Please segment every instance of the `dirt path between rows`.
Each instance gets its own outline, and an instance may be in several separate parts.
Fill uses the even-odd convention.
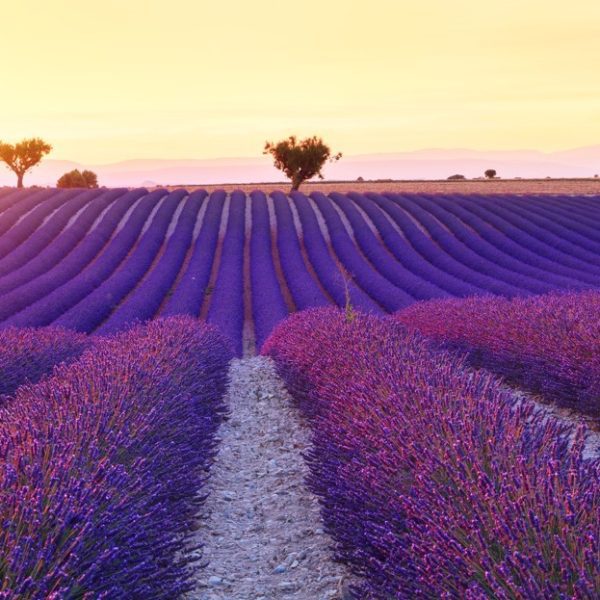
[[[209,495],[203,508],[203,520],[197,534],[199,540],[205,543],[202,559],[209,564],[200,571],[197,590],[188,597],[200,600],[275,600],[279,599],[340,600],[349,598],[349,578],[345,567],[332,560],[331,539],[323,532],[317,498],[306,487],[304,482],[308,469],[301,454],[310,444],[309,431],[303,426],[287,392],[270,359],[261,356],[232,362],[227,400],[231,414],[229,420],[220,429],[220,449],[211,471],[211,478],[206,491]]]

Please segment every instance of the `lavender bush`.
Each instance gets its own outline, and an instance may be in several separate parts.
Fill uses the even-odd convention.
[[[217,331],[186,316],[156,321],[112,338],[104,338],[74,364],[58,368],[52,377],[36,385],[20,387],[14,400],[0,414],[0,598],[137,598],[172,599],[189,589],[193,566],[182,552],[202,498],[201,491],[214,451],[214,432],[224,412],[222,401],[231,352]]]
[[[544,417],[531,403],[518,402],[492,375],[468,370],[454,354],[434,349],[418,332],[410,332],[397,321],[356,314],[350,317],[335,309],[315,309],[292,315],[277,328],[262,350],[274,360],[313,429],[313,446],[307,456],[311,473],[308,483],[321,500],[325,527],[335,537],[337,554],[364,580],[355,597],[372,599],[407,598],[551,598],[596,599],[600,593],[600,569],[598,541],[600,537],[600,459],[583,459],[585,428],[575,429]]]
[[[510,300],[495,298],[435,301],[416,304],[397,314],[395,319],[452,349],[466,352],[469,362],[476,367],[484,367],[505,377],[512,383],[566,405],[600,417],[600,291],[586,291],[577,293],[551,294],[531,298]]]
[[[45,375],[49,374],[55,365],[75,360],[87,347],[89,343],[87,336],[55,327],[34,329],[22,329],[12,328],[0,330],[0,405],[23,384],[37,382]]]

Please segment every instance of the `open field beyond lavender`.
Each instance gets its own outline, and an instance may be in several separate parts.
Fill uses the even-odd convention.
[[[597,598],[600,594],[600,461],[596,451],[600,396],[600,199],[597,189],[515,188],[508,182],[442,183],[440,189],[306,188],[303,194],[266,190],[0,190],[0,594],[0,598],[412,598]]]

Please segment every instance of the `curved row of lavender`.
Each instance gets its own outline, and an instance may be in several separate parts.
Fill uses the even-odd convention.
[[[357,598],[383,599],[396,598],[549,598],[594,599],[600,595],[600,563],[598,557],[600,494],[600,459],[583,458],[585,427],[573,428],[546,418],[530,404],[517,401],[492,375],[470,371],[454,354],[433,349],[419,333],[410,332],[395,320],[348,314],[332,308],[307,310],[290,317],[274,331],[262,351],[274,359],[293,396],[311,424],[314,442],[307,456],[310,469],[309,485],[321,500],[324,524],[336,541],[336,552],[364,581],[355,592]]]
[[[394,318],[409,328],[417,330],[448,348],[465,354],[471,365],[493,371],[520,387],[566,406],[591,414],[596,420],[600,418],[600,291],[561,294],[556,293],[526,298],[480,298],[437,300],[416,304],[398,313]]]
[[[327,304],[347,305],[371,314],[391,313],[425,299],[494,295],[507,298],[532,296],[556,290],[570,291],[600,288],[600,203],[597,197],[388,194],[303,194],[223,192],[153,190],[30,190],[6,192],[0,199],[0,327],[59,325],[87,333],[113,333],[162,315],[186,314],[205,317],[230,337],[238,354],[242,352],[242,335],[251,328],[258,345],[287,313]]]
[[[56,365],[71,362],[80,356],[91,344],[88,336],[64,329],[53,327],[29,329],[8,328],[0,331],[0,407],[14,394],[19,386],[31,383],[36,383],[43,377],[50,374]]]
[[[0,598],[173,598],[191,589],[196,565],[181,551],[189,549],[192,529],[214,450],[216,429],[224,414],[223,398],[231,350],[216,330],[187,316],[157,320],[113,337],[101,338],[74,363],[56,368],[52,376],[35,385],[22,386],[0,413]]]

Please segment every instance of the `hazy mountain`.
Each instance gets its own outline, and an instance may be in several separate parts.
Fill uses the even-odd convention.
[[[346,156],[337,163],[327,166],[325,173],[327,179],[354,180],[360,176],[366,179],[443,179],[458,172],[469,178],[482,176],[486,169],[493,167],[502,178],[588,177],[600,172],[600,145],[548,153],[532,150],[506,151],[477,151],[465,149],[427,149],[401,153]],[[104,165],[84,165],[69,161],[47,160],[25,177],[27,185],[53,185],[64,172],[77,168],[90,169],[98,174],[100,183],[108,186],[171,185],[262,182],[281,181],[285,179],[279,171],[275,170],[269,158],[263,156],[255,158],[191,159],[187,160],[132,160]],[[0,167],[0,185],[14,185],[15,178],[9,170]]]

